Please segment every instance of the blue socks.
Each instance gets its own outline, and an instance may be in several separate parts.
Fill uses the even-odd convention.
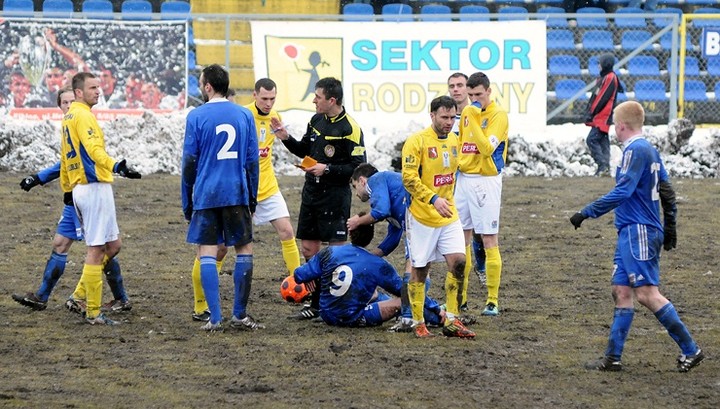
[[[123,278],[121,274],[121,269],[118,260],[114,257],[107,262],[104,269],[104,273],[108,284],[115,300],[120,300],[124,302],[128,300],[123,283]]]
[[[475,265],[477,270],[481,272],[486,272],[485,265],[485,261],[486,257],[484,247],[482,241],[478,242],[473,237],[472,244],[472,248],[475,259]]]
[[[623,350],[632,322],[634,315],[634,308],[614,308],[614,315],[607,347],[605,354],[608,357],[615,360],[620,360]]]
[[[209,321],[213,324],[216,324],[222,321],[222,317],[219,292],[219,279],[216,261],[216,257],[210,256],[200,256],[200,275],[202,287],[211,316]]]
[[[680,319],[675,308],[671,302],[669,302],[654,313],[658,320],[666,329],[671,337],[678,345],[681,349],[682,353],[689,356],[697,353],[698,347],[684,324]]]
[[[45,270],[44,270],[42,282],[36,294],[39,299],[46,303],[54,287],[64,272],[67,259],[67,254],[60,254],[53,251],[50,258],[47,261]]]
[[[246,309],[250,293],[253,271],[253,255],[241,254],[236,255],[236,262],[233,276],[234,284],[234,297],[233,316],[240,319],[246,318]]]

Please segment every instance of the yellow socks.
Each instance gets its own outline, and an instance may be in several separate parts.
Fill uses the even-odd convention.
[[[281,245],[283,258],[287,267],[289,275],[293,275],[295,269],[300,266],[300,256],[298,246],[294,237],[287,240],[281,241]]]
[[[85,264],[80,281],[85,290],[87,306],[86,315],[87,318],[95,318],[98,314],[99,316],[102,299],[102,291],[103,287],[102,276],[102,265],[93,265]]]
[[[425,282],[416,282],[410,281],[408,284],[408,296],[410,304],[412,315],[412,319],[417,322],[424,322],[424,311],[425,289]]]
[[[466,245],[465,261],[466,261],[464,273],[463,284],[462,297],[460,305],[466,304],[468,299],[467,295],[469,283],[469,279],[470,273],[472,269],[472,245]]]
[[[447,271],[445,280],[446,302],[446,324],[452,322],[455,317],[459,315],[459,307],[462,294],[462,281],[457,279],[453,273]]]
[[[501,279],[502,261],[499,250],[499,247],[485,248],[486,256],[486,271],[488,295],[487,303],[492,303],[499,307],[498,300],[499,288]]]
[[[200,275],[200,260],[196,257],[194,261],[192,272],[192,282],[194,301],[194,311],[196,314],[200,314],[205,311],[208,310],[208,306],[205,297],[201,282]],[[222,264],[221,260],[218,267],[218,272]]]

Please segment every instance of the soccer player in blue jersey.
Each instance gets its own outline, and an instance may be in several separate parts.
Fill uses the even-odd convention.
[[[132,179],[141,178],[140,174],[129,167],[125,160],[116,160],[109,156],[105,150],[104,134],[91,110],[98,102],[100,95],[100,80],[93,74],[84,72],[74,75],[72,82],[75,98],[62,122],[60,179],[62,188],[65,193],[65,204],[73,203],[81,223],[87,251],[81,277],[73,294],[66,303],[68,310],[80,312],[80,303],[86,303],[85,320],[88,324],[114,325],[118,322],[108,319],[101,311],[102,289],[102,278],[104,267],[120,252],[121,242],[117,221],[112,187],[113,173]]]
[[[296,282],[303,283],[319,280],[320,308],[320,316],[328,325],[351,327],[377,326],[398,315],[401,305],[400,298],[392,298],[377,291],[377,286],[397,297],[401,294],[402,281],[393,266],[381,257],[365,249],[373,239],[374,229],[373,224],[363,224],[350,231],[351,244],[326,247],[306,263],[295,270],[294,275]],[[441,325],[444,318],[443,312],[434,300],[430,299],[432,305],[425,304],[425,319],[434,325]]]
[[[586,365],[587,370],[618,371],[622,369],[621,357],[634,315],[633,297],[651,311],[681,349],[681,354],[677,360],[677,367],[680,372],[687,372],[699,364],[704,358],[704,354],[693,339],[672,303],[661,294],[658,288],[660,280],[659,262],[661,247],[668,251],[676,247],[676,208],[675,195],[666,170],[658,152],[642,135],[642,126],[644,122],[644,111],[641,105],[633,100],[618,104],[614,111],[617,140],[623,144],[623,157],[616,174],[616,186],[608,193],[585,207],[570,218],[571,223],[578,229],[586,218],[597,218],[615,209],[615,223],[618,233],[611,284],[615,308],[607,347],[604,357]],[[660,218],[659,203],[663,207],[663,223]]]
[[[64,272],[68,253],[73,241],[82,240],[82,232],[80,222],[72,204],[66,204],[58,224],[56,233],[53,239],[53,248],[52,253],[46,264],[41,284],[37,291],[24,294],[13,294],[12,298],[17,302],[34,310],[39,311],[46,309],[49,297],[57,282]],[[131,311],[132,305],[126,294],[119,264],[115,257],[104,266],[104,273],[114,296],[113,300],[103,306],[106,311]],[[60,177],[60,161],[55,164],[23,179],[20,184],[21,188],[26,191],[30,191],[34,186],[43,185]],[[72,88],[68,86],[60,89],[57,95],[57,104],[65,115],[75,98]]]
[[[205,104],[191,111],[186,118],[186,127],[182,161],[182,206],[185,217],[189,222],[187,241],[198,245],[201,284],[210,312],[209,321],[200,328],[207,331],[222,331],[222,319],[217,262],[218,244],[234,247],[237,255],[233,276],[234,282],[234,304],[230,327],[248,329],[263,328],[246,312],[253,276],[252,218],[257,202],[259,175],[259,156],[255,122],[250,111],[227,100],[226,96],[229,85],[229,74],[223,67],[213,64],[203,68],[200,78],[201,91]]]

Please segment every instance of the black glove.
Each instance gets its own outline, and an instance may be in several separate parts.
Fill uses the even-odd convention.
[[[676,247],[677,243],[677,234],[675,225],[669,226],[666,224],[664,227],[664,239],[663,246],[664,250],[668,251]]]
[[[256,211],[257,204],[257,200],[253,198],[252,197],[249,201],[249,209],[251,214],[254,214]]]
[[[187,222],[190,222],[192,218],[193,210],[192,206],[191,206],[186,209],[184,209],[184,216]]]
[[[116,173],[123,177],[131,179],[141,179],[141,174],[133,169],[128,167],[125,158],[115,164],[114,171]]]
[[[582,222],[588,217],[583,216],[580,212],[576,212],[570,219],[571,224],[572,223],[576,230],[580,227],[581,227]]]
[[[65,205],[72,206],[73,204],[73,197],[72,192],[65,192],[63,196],[63,202]]]
[[[23,190],[28,191],[30,191],[33,187],[38,185],[42,183],[41,182],[38,175],[36,174],[32,174],[34,175],[30,175],[25,178],[20,182],[20,186]]]

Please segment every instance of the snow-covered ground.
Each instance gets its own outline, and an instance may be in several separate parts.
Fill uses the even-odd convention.
[[[117,158],[126,158],[129,164],[144,174],[157,173],[179,174],[186,112],[160,115],[149,112],[140,117],[127,117],[103,123],[108,154]],[[508,167],[505,174],[552,177],[592,175],[596,169],[583,140],[590,129],[584,125],[567,124],[548,126],[544,130],[521,135],[510,132]],[[680,120],[666,126],[646,127],[643,134],[658,147],[672,176],[693,178],[720,177],[720,128],[694,128],[688,121]],[[52,164],[59,159],[59,123],[50,121],[28,121],[0,115],[0,170],[24,173],[37,171]],[[382,135],[365,134],[368,160],[381,170],[391,169],[392,159],[400,156],[398,148],[408,135],[429,124],[409,123],[405,131]],[[302,174],[293,164],[300,162],[284,148],[281,143],[276,143],[275,162],[276,171],[281,174]],[[299,138],[306,128],[306,123],[286,123],[292,135]],[[618,164],[621,151],[613,136],[611,127],[612,161]]]

